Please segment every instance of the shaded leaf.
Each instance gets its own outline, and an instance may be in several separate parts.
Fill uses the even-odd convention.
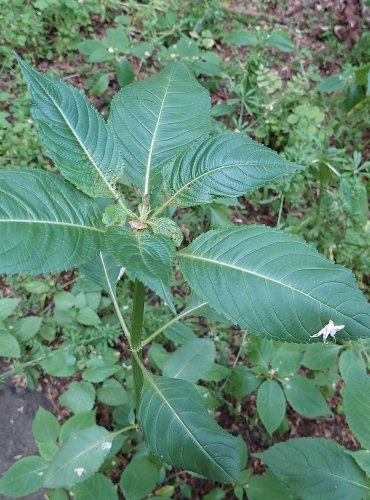
[[[270,435],[279,427],[285,415],[286,405],[284,394],[279,384],[273,380],[265,380],[259,387],[257,393],[257,409],[260,419]]]
[[[332,414],[323,396],[313,383],[313,381],[301,375],[295,375],[287,379],[284,379],[283,384],[285,394],[289,403],[295,411],[306,417],[312,418],[322,416],[328,416]]]

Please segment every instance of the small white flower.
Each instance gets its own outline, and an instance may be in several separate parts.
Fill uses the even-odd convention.
[[[75,467],[74,472],[79,476],[77,477],[81,477],[83,473],[86,473],[86,470],[84,468],[80,467],[76,468]]]
[[[328,324],[322,328],[319,332],[315,334],[310,336],[310,338],[318,337],[323,336],[323,342],[326,343],[326,341],[329,335],[334,339],[337,332],[345,328],[345,325],[338,325],[336,326],[332,320],[329,320]]]

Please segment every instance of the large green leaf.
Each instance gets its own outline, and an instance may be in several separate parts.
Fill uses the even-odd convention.
[[[237,449],[237,439],[223,430],[211,417],[203,405],[198,393],[192,384],[184,380],[175,379],[150,375],[146,372],[139,410],[139,420],[151,452],[161,458],[165,463],[201,474],[209,479],[225,482],[232,482],[237,480],[239,473],[239,461]]]
[[[285,415],[286,405],[284,394],[279,384],[274,380],[265,380],[258,389],[257,394],[257,410],[263,424],[270,435],[279,427]]]
[[[118,496],[115,488],[111,480],[107,477],[100,473],[97,473],[81,483],[79,483],[73,488],[74,500],[118,500]]]
[[[165,177],[168,181],[168,189],[171,196],[169,202],[184,207],[213,202],[216,198],[240,196],[281,177],[302,169],[303,167],[288,161],[273,151],[245,136],[235,133],[225,133],[218,136],[209,138],[194,144],[189,149],[178,156],[173,164],[167,168]]]
[[[167,237],[142,231],[136,231],[135,234],[132,230],[125,228],[121,228],[112,226],[108,228],[107,232],[106,243],[110,251],[115,257],[125,268],[125,272],[131,280],[137,279],[153,290],[173,309],[172,299],[168,289],[170,282],[172,271],[172,263],[174,252],[174,248],[173,244]]]
[[[163,366],[163,375],[167,377],[178,378],[194,383],[205,375],[210,369],[214,363],[216,352],[214,342],[207,339],[202,339],[195,338],[185,343],[173,353]]]
[[[177,253],[183,273],[189,284],[202,299],[207,300],[212,307],[235,323],[247,328],[253,333],[288,341],[309,342],[310,336],[320,331],[331,319],[336,325],[346,325],[336,336],[342,340],[356,339],[360,337],[370,337],[370,306],[357,287],[354,277],[350,271],[321,256],[314,248],[298,238],[266,226],[249,226],[209,232],[200,236],[187,248]]]
[[[289,403],[295,411],[308,418],[313,418],[323,416],[331,416],[331,411],[325,399],[319,390],[315,386],[313,381],[301,375],[295,375],[293,376],[284,378],[283,382],[284,392]]]
[[[122,266],[120,265],[112,254],[106,250],[102,250],[92,261],[83,264],[80,269],[85,276],[96,283],[111,295],[115,297],[117,284],[123,272]]]
[[[126,168],[125,172],[130,181],[141,188],[144,195],[149,193],[152,187],[156,186],[161,173],[161,166],[184,148],[209,131],[210,125],[210,99],[206,91],[194,78],[187,66],[179,62],[170,63],[160,74],[143,81],[130,84],[117,93],[112,102],[111,113],[109,120],[119,141]]]
[[[363,372],[359,369],[355,369],[347,378],[345,387],[343,393],[343,403],[345,416],[348,424],[352,432],[364,448],[370,451],[370,376]]]
[[[360,500],[368,496],[370,489],[368,481],[363,473],[346,449],[331,440],[314,438],[301,438],[289,440],[283,443],[276,444],[264,452],[256,454],[278,477],[288,483],[298,496],[307,500],[355,500]]]
[[[59,176],[39,170],[27,168],[19,170],[0,170],[0,273],[13,274],[35,274],[62,271],[78,265],[93,258],[99,251],[103,231],[98,208],[94,201],[76,190]]]
[[[0,494],[6,495],[8,497],[22,497],[31,494],[41,488],[42,488],[46,471],[49,465],[45,460],[38,456],[27,456],[29,457],[22,458],[13,464],[0,479]]]
[[[111,447],[111,437],[108,431],[101,427],[95,425],[90,427],[71,433],[55,456],[50,466],[43,485],[48,488],[69,487],[83,481],[95,473],[103,462]]]
[[[18,58],[21,67],[32,99],[32,114],[38,125],[40,135],[48,154],[65,177],[82,191],[91,196],[117,198],[118,196],[114,188],[114,183],[123,170],[123,165],[118,146],[101,115],[92,107],[85,95],[78,89],[48,75],[39,73],[24,61]]]

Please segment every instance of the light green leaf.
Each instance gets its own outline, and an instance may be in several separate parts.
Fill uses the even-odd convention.
[[[117,364],[112,366],[94,367],[90,367],[85,370],[82,374],[84,380],[95,383],[98,383],[103,381],[107,378],[117,373],[121,368]]]
[[[0,331],[0,356],[5,357],[19,357],[21,353],[19,344],[17,340],[14,336],[9,333],[4,331]]]
[[[44,486],[48,488],[69,487],[85,480],[98,470],[98,469],[103,462],[111,447],[110,433],[104,428],[94,425],[94,426],[71,433],[58,452],[55,456],[51,464],[45,479]]]
[[[12,497],[21,497],[29,495],[42,488],[46,472],[49,464],[39,456],[29,456],[19,460],[9,468],[0,480],[0,494]]]
[[[60,429],[60,425],[56,417],[50,412],[41,407],[39,407],[35,417],[32,424],[32,432],[37,445],[40,450],[40,445],[48,444],[55,445],[58,438]],[[45,455],[43,458],[48,459]]]
[[[363,447],[370,450],[370,376],[360,370],[356,369],[346,378],[346,384],[343,391],[343,403],[346,420],[353,434]]]
[[[182,379],[194,383],[203,377],[209,370],[214,363],[216,352],[214,343],[207,339],[200,339],[196,338],[185,343],[173,353],[163,366],[163,376]]]
[[[99,400],[103,403],[107,405],[114,406],[122,405],[128,402],[128,398],[127,393],[121,383],[114,379],[106,379],[103,384],[97,391],[97,396]]]
[[[36,335],[39,331],[41,327],[42,323],[42,317],[36,316],[29,316],[20,319],[15,326],[14,330],[14,334],[19,341],[23,342],[27,341]]]
[[[145,196],[160,182],[161,167],[183,149],[197,139],[208,132],[210,128],[210,99],[206,91],[194,78],[187,66],[178,61],[167,66],[160,74],[145,80],[128,85],[118,92],[113,99],[109,121],[119,141],[126,168],[125,173],[131,182],[140,187]]]
[[[272,471],[276,475],[290,486],[297,495],[305,500],[350,500],[360,500],[368,495],[370,491],[369,485],[364,474],[345,448],[330,440],[314,438],[298,438],[274,445],[265,452],[256,454]]]
[[[165,329],[163,333],[166,338],[171,341],[178,344],[183,344],[196,337],[193,331],[189,327],[182,323],[178,322],[171,325]]]
[[[164,236],[141,231],[134,232],[127,228],[109,227],[107,231],[106,243],[110,251],[121,264],[125,267],[125,271],[131,280],[137,279],[153,290],[174,310],[171,296],[168,289],[172,273],[172,263],[174,251],[174,247],[170,240]]]
[[[2,298],[4,299],[0,299],[0,321],[4,320],[5,319],[11,315],[15,310],[19,303],[20,303],[21,299],[13,298]]]
[[[61,348],[51,352],[45,359],[40,362],[40,364],[45,371],[50,375],[62,377],[67,377],[72,375],[77,371],[76,363],[76,359],[74,355],[70,352],[70,348],[68,349]]]
[[[206,410],[194,386],[187,381],[163,377],[153,376],[146,373],[139,411],[139,420],[149,447],[151,451],[165,462],[175,467],[189,470],[202,475],[209,479],[225,482],[233,482],[237,480],[239,473],[239,462],[237,448],[237,439],[220,428]]]
[[[132,500],[140,500],[150,494],[159,480],[159,471],[157,465],[148,456],[145,455],[141,456],[135,456],[126,467],[121,476],[120,481],[120,487],[126,498]]]
[[[235,133],[224,133],[224,134],[197,142],[177,157],[173,165],[169,165],[165,173],[170,197],[167,202],[184,207],[213,202],[218,198],[239,196],[254,190],[273,181],[303,168],[284,159],[275,152],[245,136]]]
[[[81,264],[92,259],[99,251],[103,231],[98,207],[91,199],[76,190],[59,176],[39,170],[29,168],[17,170],[0,170],[0,231],[1,235],[0,248],[0,273],[13,274],[35,274],[62,271]]]
[[[313,381],[301,375],[294,375],[288,379],[284,379],[283,384],[285,394],[289,403],[295,411],[306,417],[311,418],[322,416],[327,416],[331,415],[330,409],[321,393],[314,384]]]
[[[123,171],[123,166],[118,147],[103,118],[91,105],[85,95],[78,89],[48,75],[39,73],[24,61],[17,58],[28,86],[33,105],[32,114],[38,125],[40,135],[48,154],[63,175],[79,189],[90,196],[118,198],[114,185],[117,178]]]
[[[176,223],[176,222],[171,219],[165,217],[153,218],[155,219],[148,220],[148,223],[155,234],[161,234],[171,239],[176,247],[181,245],[183,240],[184,236],[181,230]]]
[[[267,39],[267,43],[279,49],[284,52],[290,52],[294,51],[295,47],[295,46],[289,38],[289,37],[285,32],[279,31],[273,31],[269,37]]]
[[[358,450],[360,451],[352,452],[351,455],[355,460],[362,470],[364,470],[367,476],[370,478],[370,451],[368,450]]]
[[[62,444],[72,432],[75,432],[85,428],[93,426],[96,418],[95,411],[91,411],[87,412],[84,412],[76,414],[71,417],[62,425],[59,438]]]
[[[211,231],[196,238],[191,245],[177,253],[181,269],[190,286],[200,298],[208,301],[210,306],[235,323],[248,329],[251,333],[281,340],[297,342],[307,342],[332,319],[336,325],[346,325],[336,336],[341,340],[357,339],[361,337],[370,337],[370,305],[361,293],[351,272],[320,255],[317,250],[300,239],[278,230],[263,226],[248,226],[215,231]]]
[[[257,409],[260,419],[270,435],[279,427],[285,415],[286,405],[284,394],[279,384],[273,380],[265,380],[258,389],[257,394]]]
[[[123,270],[122,266],[117,261],[110,252],[103,250],[91,261],[82,265],[80,269],[85,276],[100,286],[111,295],[115,297],[117,284],[122,274]]]
[[[59,400],[61,404],[67,407],[74,413],[79,413],[86,412],[90,411],[93,407],[95,402],[95,390],[92,384],[88,382],[79,382],[75,381],[71,382],[67,390],[60,396]]]
[[[61,291],[54,294],[54,301],[55,307],[61,311],[67,311],[75,306],[76,297],[70,292],[62,291]]]
[[[100,473],[97,473],[81,483],[78,483],[73,489],[74,497],[73,495],[74,500],[118,500],[118,496],[115,488],[111,480],[107,477]]]
[[[270,497],[274,500],[296,500],[296,497],[286,484],[278,478],[269,470],[263,475],[254,475],[250,477],[247,484],[248,500],[265,500]]]
[[[366,365],[361,353],[353,349],[349,349],[341,353],[339,360],[339,369],[342,377],[345,382],[347,382],[355,371],[359,371],[366,376]]]
[[[101,323],[100,317],[97,314],[92,308],[88,307],[84,307],[84,308],[78,311],[76,315],[76,319],[80,324],[88,326],[93,326],[97,325]]]

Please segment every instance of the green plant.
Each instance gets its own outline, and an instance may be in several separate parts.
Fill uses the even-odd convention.
[[[210,98],[184,63],[172,63],[155,77],[126,86],[114,98],[107,124],[79,90],[45,74],[40,74],[19,58],[33,104],[32,110],[45,149],[63,176],[35,169],[1,170],[0,225],[3,237],[0,243],[0,271],[7,274],[40,274],[76,267],[109,294],[125,340],[125,364],[118,363],[119,354],[107,346],[105,354],[90,353],[83,381],[72,383],[61,399],[76,413],[62,428],[50,413],[40,410],[34,422],[34,434],[41,456],[19,460],[0,480],[0,491],[7,495],[28,495],[40,487],[70,489],[76,494],[85,494],[91,487],[111,491],[111,483],[95,472],[109,467],[109,461],[121,449],[125,450],[127,435],[140,443],[141,428],[145,440],[128,466],[125,468],[120,484],[125,496],[132,495],[132,483],[140,489],[140,499],[152,490],[166,466],[187,469],[215,481],[236,484],[235,494],[242,495],[249,476],[239,469],[245,467],[245,448],[240,441],[220,427],[207,412],[199,393],[205,395],[194,383],[205,376],[214,380],[224,377],[223,369],[214,366],[215,348],[211,339],[197,338],[190,329],[173,330],[181,319],[194,314],[215,317],[228,324],[237,324],[255,335],[289,342],[307,343],[332,320],[338,327],[332,337],[341,342],[369,337],[370,307],[358,289],[351,272],[323,257],[313,248],[300,239],[267,226],[241,226],[206,232],[185,248],[182,244],[183,235],[175,221],[168,217],[169,207],[207,205],[221,198],[234,198],[303,169],[242,134],[225,133],[210,136]],[[261,455],[276,475],[288,480],[290,487],[300,495],[309,479],[292,480],[288,471],[274,464],[276,446],[298,449],[310,461],[325,448],[326,464],[320,474],[333,474],[339,460],[344,461],[338,478],[331,478],[330,487],[336,488],[343,483],[354,498],[370,489],[363,472],[342,447],[321,440],[293,440],[283,445],[277,445]],[[61,292],[55,298],[56,307],[86,326],[100,322],[91,305],[97,297]],[[150,320],[144,322],[145,286],[157,293],[174,314],[171,320],[145,336],[150,331]],[[192,292],[185,309],[177,313],[171,292],[172,264],[176,260]],[[172,337],[183,343],[170,357],[164,349],[149,350],[148,359],[153,368],[161,367],[164,376],[154,375],[143,357],[147,346],[172,327]],[[96,425],[91,413],[95,398],[113,406],[118,401],[120,409],[114,415],[111,431]],[[123,273],[133,283],[131,317],[129,322],[118,302],[116,287]],[[140,190],[141,200],[128,204],[121,193],[120,181],[130,182]],[[311,484],[315,493],[321,492],[320,483]],[[126,392],[121,381],[125,380],[131,392]],[[90,383],[103,385],[96,391]],[[65,367],[67,360],[57,361]],[[136,406],[136,421],[132,410]]]

